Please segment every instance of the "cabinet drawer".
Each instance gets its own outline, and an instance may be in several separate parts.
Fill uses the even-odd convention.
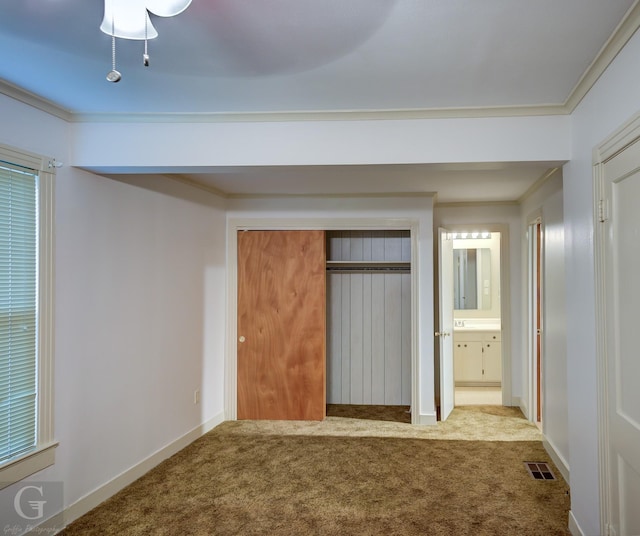
[[[489,342],[495,341],[496,342],[501,341],[501,331],[454,331],[454,342],[468,342],[472,341]]]
[[[454,343],[461,342],[471,342],[476,341],[480,342],[483,340],[481,332],[466,332],[454,331],[453,339]]]
[[[487,342],[491,342],[493,341],[497,342],[501,341],[501,332],[497,331],[493,331],[495,332],[483,332],[482,335],[482,341]]]

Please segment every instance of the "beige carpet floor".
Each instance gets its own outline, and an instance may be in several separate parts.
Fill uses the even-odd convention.
[[[237,421],[224,424],[234,428],[235,433],[299,435],[324,435],[358,437],[397,437],[423,439],[439,439],[477,441],[542,441],[542,435],[537,427],[524,418],[519,408],[499,406],[462,406],[455,408],[447,420],[432,426],[415,426],[405,423],[333,416],[334,411],[328,411],[328,417],[323,421]],[[358,405],[353,412],[347,407],[339,411],[343,415],[358,415]],[[401,410],[405,412],[406,406],[398,406]]]
[[[509,408],[457,408],[447,422],[428,428],[399,423],[331,417],[320,423],[253,421],[225,422],[68,527],[64,535],[281,535],[354,535],[531,536],[568,535],[569,488],[563,480],[535,482],[522,464],[526,461],[547,461],[559,475],[541,444],[539,432]],[[463,437],[465,428],[476,437]]]

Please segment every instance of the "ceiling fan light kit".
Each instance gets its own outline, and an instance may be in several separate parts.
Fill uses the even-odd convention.
[[[116,38],[144,41],[143,66],[148,67],[151,61],[148,52],[148,40],[156,38],[158,34],[150,18],[149,13],[163,17],[170,17],[178,15],[188,7],[192,0],[105,0],[104,16],[99,30],[112,37],[112,68],[105,78],[111,82],[119,82],[123,76],[116,70]]]

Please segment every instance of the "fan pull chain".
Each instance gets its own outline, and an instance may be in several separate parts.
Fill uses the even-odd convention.
[[[121,81],[121,73],[118,72],[116,68],[116,42],[115,29],[114,18],[112,14],[112,70],[107,74],[106,79],[111,82],[115,83]]]
[[[112,35],[112,70],[116,71],[116,42],[115,35]]]
[[[146,67],[150,66],[149,65],[149,60],[150,60],[148,52],[148,14],[146,10],[145,11],[145,37],[144,42],[143,65]]]

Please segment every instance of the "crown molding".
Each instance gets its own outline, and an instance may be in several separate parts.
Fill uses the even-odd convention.
[[[457,118],[511,117],[567,115],[565,105],[556,104],[482,107],[460,107],[412,109],[364,110],[288,111],[254,112],[240,112],[176,113],[172,112],[148,113],[105,112],[101,113],[73,112],[35,94],[0,79],[0,93],[68,122],[79,123],[195,123],[292,122],[390,120],[446,119]]]
[[[522,204],[532,195],[537,191],[561,170],[561,166],[557,166],[549,169],[544,173],[522,194],[518,200],[517,199],[518,204]]]
[[[487,201],[449,202],[435,203],[433,207],[439,209],[450,208],[469,207],[492,206],[518,206],[520,202],[508,200],[510,201]]]
[[[74,114],[70,111],[36,94],[19,87],[5,80],[0,79],[0,93],[28,105],[54,116],[69,122],[73,121]]]
[[[609,38],[600,50],[593,61],[586,70],[570,94],[564,105],[567,114],[571,114],[590,90],[630,39],[640,27],[640,0],[636,0]]]
[[[282,122],[396,120],[443,119],[460,118],[505,117],[567,115],[564,105],[547,104],[543,105],[480,107],[371,110],[347,110],[248,112],[192,113],[74,113],[72,121],[77,122],[106,123],[200,123]]]
[[[221,198],[225,199],[230,197],[230,195],[223,191],[213,186],[199,182],[184,176],[180,174],[175,174],[173,175],[164,175],[165,177],[181,183],[191,187],[213,194]]]

